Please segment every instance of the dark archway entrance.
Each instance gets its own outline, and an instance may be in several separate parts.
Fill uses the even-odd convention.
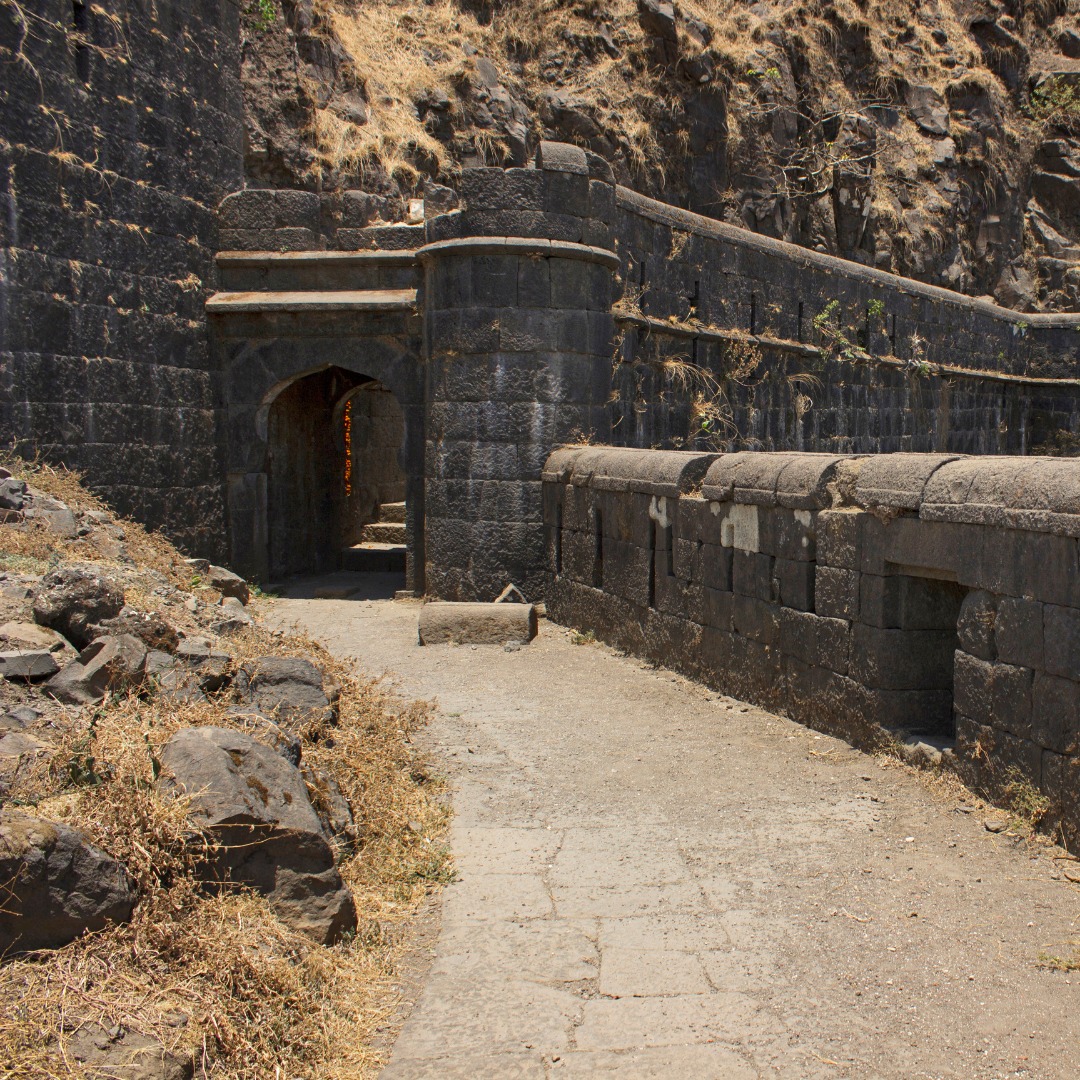
[[[405,512],[407,479],[401,462],[405,431],[404,413],[391,392],[363,374],[333,366],[300,377],[286,386],[270,401],[266,416],[267,539],[270,577],[277,580],[301,574],[323,573],[345,568],[401,571],[404,586],[406,529]],[[347,556],[358,548],[374,551],[379,557],[366,562]]]

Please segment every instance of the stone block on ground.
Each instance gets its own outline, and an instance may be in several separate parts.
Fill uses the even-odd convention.
[[[91,843],[78,830],[6,807],[0,810],[0,956],[12,951],[56,948],[69,942],[84,932],[104,929],[109,923],[129,920],[136,900],[134,888],[122,865]]]
[[[216,589],[225,597],[232,597],[240,600],[242,604],[247,604],[250,598],[250,590],[246,581],[241,577],[223,567],[209,564],[205,575],[207,584]]]
[[[33,623],[13,621],[0,625],[0,648],[9,650],[26,649],[44,650],[52,652],[71,651],[71,645],[62,635],[51,629]]]
[[[117,583],[90,568],[70,565],[53,571],[44,577],[33,596],[33,614],[36,622],[57,631],[79,648],[85,647],[93,639],[95,628],[100,624],[119,615],[124,606],[124,592]]]
[[[336,710],[334,706],[338,692],[337,687],[324,678],[323,672],[307,659],[292,657],[263,657],[247,665],[237,677],[241,687],[246,681],[247,695],[251,703],[261,713],[287,728],[296,729],[313,722],[336,722]]]
[[[311,801],[301,771],[277,751],[238,731],[208,726],[177,731],[161,750],[162,773],[158,783],[166,790],[191,797],[191,819],[217,842],[211,857],[215,877],[245,884],[268,897],[278,917],[287,925],[323,944],[331,944],[356,925],[355,906],[335,867],[335,854]]]
[[[110,692],[123,692],[141,684],[143,680],[147,649],[141,640],[131,635],[100,636],[84,649],[79,656],[50,679],[46,685],[47,692],[62,703],[78,705],[97,704]]]
[[[537,617],[535,607],[530,604],[429,602],[420,609],[418,629],[419,644],[427,645],[447,643],[466,644],[504,644],[512,642],[527,643],[537,635]]]
[[[51,652],[39,649],[22,649],[16,650],[0,651],[0,677],[13,680],[26,681],[35,681],[46,678],[60,670]]]

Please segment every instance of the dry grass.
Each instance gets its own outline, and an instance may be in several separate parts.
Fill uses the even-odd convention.
[[[93,539],[86,541],[67,540],[51,532],[43,522],[31,520],[19,528],[0,528],[0,563],[5,568],[38,574],[50,565],[63,560],[92,561],[108,564],[113,561],[104,551],[95,548]],[[105,511],[110,509],[83,485],[82,477],[78,472],[50,465],[39,458],[25,459],[10,448],[0,448],[0,465],[45,494],[63,502],[74,511]],[[125,549],[129,557],[141,568],[160,572],[178,588],[190,589],[192,575],[182,556],[163,534],[150,531],[136,521],[114,515],[115,523],[123,529]]]
[[[21,779],[13,799],[55,820],[73,823],[128,867],[141,899],[133,923],[82,939],[62,949],[15,960],[0,968],[0,1059],[9,1064],[9,1075],[33,1080],[82,1075],[56,1053],[74,1027],[90,1021],[122,1026],[153,1036],[181,1057],[194,1056],[202,1076],[228,1078],[276,1076],[347,1077],[371,1075],[379,1064],[371,1040],[390,1014],[394,960],[403,945],[403,926],[428,891],[453,873],[442,838],[447,813],[438,789],[410,750],[409,737],[427,716],[423,705],[401,706],[373,682],[357,679],[338,665],[333,674],[342,686],[339,723],[331,739],[305,745],[305,761],[332,774],[349,799],[360,828],[359,850],[341,863],[342,876],[353,892],[360,920],[356,936],[332,948],[317,947],[277,922],[265,900],[242,890],[214,897],[198,890],[193,874],[205,848],[192,842],[183,804],[160,798],[153,786],[158,750],[181,727],[233,723],[221,705],[183,707],[128,697],[99,711],[90,733],[76,728],[63,739],[52,758]],[[274,642],[274,652],[313,654],[307,642]]]
[[[350,1078],[374,1075],[381,1063],[373,1041],[392,1019],[395,962],[407,943],[409,921],[429,893],[454,874],[444,838],[448,812],[440,781],[430,775],[412,746],[412,735],[428,718],[427,704],[400,702],[375,681],[362,678],[306,636],[283,637],[252,627],[231,637],[226,646],[239,665],[270,654],[312,658],[340,688],[338,724],[330,731],[321,723],[301,732],[306,764],[334,777],[351,806],[357,826],[356,848],[342,857],[339,868],[354,897],[359,918],[358,932],[334,947],[318,947],[277,921],[266,900],[242,889],[211,896],[196,883],[209,841],[190,831],[184,802],[161,797],[154,786],[161,746],[181,727],[241,723],[225,714],[229,699],[192,705],[132,695],[110,700],[90,715],[73,711],[54,737],[54,750],[17,775],[8,801],[43,816],[75,825],[128,868],[140,898],[131,923],[81,938],[62,949],[17,957],[0,966],[0,1080],[94,1076],[64,1051],[74,1033],[84,1025],[119,1026],[151,1036],[177,1056],[195,1061],[197,1076],[233,1080],[275,1077]],[[30,472],[19,462],[19,473],[74,508],[101,508],[70,473],[36,463]],[[125,522],[128,547],[164,570],[182,561],[166,541]],[[53,561],[67,556],[55,541],[0,526],[0,548],[5,558],[32,562],[38,555],[9,553],[10,535],[35,537],[33,550]]]

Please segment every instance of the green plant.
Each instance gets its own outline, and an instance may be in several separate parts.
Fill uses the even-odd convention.
[[[834,298],[812,319],[813,326],[824,343],[825,351],[830,354],[839,354],[843,359],[854,362],[860,359],[860,353],[856,345],[847,334],[842,324],[842,307],[839,300]]]
[[[1058,74],[1047,79],[1032,91],[1030,102],[1027,112],[1032,119],[1047,127],[1054,127],[1069,131],[1080,131],[1080,90],[1075,83]]]
[[[869,301],[867,305],[867,313],[869,318],[873,320],[883,320],[885,315],[885,302],[877,297]]]
[[[571,642],[576,645],[591,645],[596,643],[596,638],[594,630],[589,630],[584,632],[576,631],[571,635]]]
[[[255,17],[255,24],[257,29],[264,32],[270,29],[277,19],[277,12],[274,0],[250,0],[247,11]]]

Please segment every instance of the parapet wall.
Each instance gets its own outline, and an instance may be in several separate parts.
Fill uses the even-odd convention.
[[[724,692],[867,746],[892,734],[924,734],[956,744],[947,755],[967,780],[1000,797],[1021,781],[1045,793],[1068,836],[1080,836],[1080,463],[1059,460],[899,454],[862,457],[799,453],[704,454],[591,447],[555,450],[543,471],[545,533],[550,573],[548,610],[559,622],[594,631],[606,641],[704,680]]]
[[[801,449],[840,452],[946,451],[984,454],[1060,452],[1074,447],[1061,433],[1077,432],[1080,409],[1080,316],[1027,314],[754,234],[618,188],[614,229],[624,291],[615,318],[621,333],[614,376],[613,442],[634,446],[723,444],[726,449]],[[722,393],[704,392],[727,414],[702,431],[685,392],[677,393],[662,364],[674,358],[706,369],[716,376]]]

